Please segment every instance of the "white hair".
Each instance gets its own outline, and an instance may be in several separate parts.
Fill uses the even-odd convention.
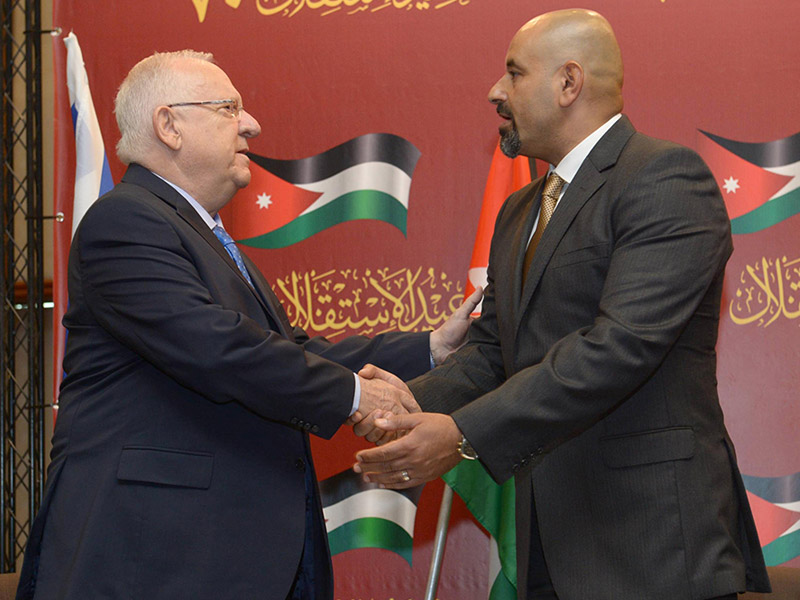
[[[133,67],[121,84],[115,99],[115,114],[121,137],[117,145],[117,154],[122,163],[143,162],[148,148],[153,141],[152,115],[157,106],[185,100],[183,97],[177,97],[177,93],[184,93],[190,83],[185,70],[175,68],[177,63],[187,60],[196,60],[214,63],[213,54],[191,50],[182,50],[174,52],[156,53],[142,60]]]

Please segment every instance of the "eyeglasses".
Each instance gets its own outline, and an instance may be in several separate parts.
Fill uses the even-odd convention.
[[[220,110],[229,117],[238,119],[240,117],[244,107],[235,99],[220,99],[222,100],[198,101],[191,101],[168,104],[167,107],[171,108],[175,107],[196,106],[202,106],[213,107],[214,110]]]

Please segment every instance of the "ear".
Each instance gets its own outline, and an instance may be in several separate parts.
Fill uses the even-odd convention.
[[[574,61],[569,61],[561,67],[560,79],[561,87],[559,95],[559,105],[564,108],[568,107],[577,100],[581,92],[584,81],[584,71],[582,66],[578,63]]]
[[[175,114],[169,107],[162,105],[155,109],[152,120],[154,132],[157,138],[165,145],[172,150],[179,150],[182,145],[182,138],[180,126],[176,121]]]

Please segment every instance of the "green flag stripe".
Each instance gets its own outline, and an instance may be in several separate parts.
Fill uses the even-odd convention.
[[[345,194],[316,210],[302,215],[280,228],[263,235],[236,241],[246,246],[269,249],[286,247],[308,238],[325,229],[347,221],[369,219],[387,222],[406,234],[407,210],[397,199],[386,193],[373,190],[359,190]]]
[[[516,586],[516,552],[515,529],[515,484],[513,478],[498,487],[478,461],[462,461],[458,466],[442,476],[443,480],[454,489],[464,501],[470,511],[478,521],[497,541],[502,571],[508,578],[512,585]]]
[[[410,567],[412,563],[412,539],[405,530],[394,522],[378,518],[363,518],[348,522],[328,533],[329,543],[332,555],[358,548],[379,548],[391,551],[405,559]]]
[[[766,566],[775,566],[780,565],[790,560],[800,556],[800,530],[779,537],[762,548]]]
[[[501,569],[492,585],[489,596],[489,600],[516,600],[517,594],[515,585],[510,582]]]
[[[788,218],[800,213],[800,187],[789,193],[769,201],[750,212],[731,220],[732,234],[744,234],[757,232],[772,226]]]
[[[499,515],[503,513],[503,509],[509,506],[514,507],[514,483],[511,479],[501,486],[497,485],[478,462],[462,462],[454,469],[442,476],[442,479],[456,491],[476,518],[492,536],[499,540],[506,534],[514,535],[515,531],[513,518],[510,522],[504,522]]]

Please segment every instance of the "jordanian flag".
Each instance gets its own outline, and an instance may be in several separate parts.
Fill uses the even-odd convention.
[[[349,469],[320,482],[323,510],[332,555],[358,548],[382,548],[400,555],[411,565],[413,535],[417,506],[423,486],[398,491],[380,488],[374,483],[365,483],[359,475]]]
[[[250,154],[251,183],[237,194],[232,219],[226,216],[226,226],[237,241],[243,245],[260,248],[282,248],[304,240],[323,230],[347,221],[366,220],[382,221],[394,226],[405,235],[411,180],[420,152],[413,144],[396,135],[373,133],[358,137],[315,156],[294,160],[280,160]]]
[[[759,477],[743,475],[743,478],[757,526],[764,556],[767,566],[776,566],[800,556],[800,472],[780,477]]]
[[[489,585],[488,600],[516,600],[515,484],[513,478],[500,485],[496,484],[478,461],[462,461],[455,467],[441,477],[462,499],[477,521],[486,529],[490,536],[489,559]],[[489,259],[491,238],[498,213],[507,196],[531,182],[531,165],[526,157],[508,158],[500,150],[498,143],[493,156],[486,183],[476,237],[469,269],[465,297],[473,292],[478,285],[486,287],[486,269]],[[481,302],[471,316],[479,317],[482,307]],[[542,164],[542,173],[547,168]]]
[[[478,461],[464,461],[441,477],[464,501],[467,507],[476,519],[490,534],[489,571],[488,600],[517,600],[516,582],[517,573],[516,566],[515,500],[515,481],[513,477],[501,485],[496,484]]]
[[[519,156],[513,159],[509,158],[502,153],[498,142],[493,155],[485,187],[474,246],[465,288],[465,299],[474,292],[479,285],[485,289],[487,282],[487,272],[491,242],[498,213],[508,196],[531,182],[531,164],[526,156]],[[482,309],[482,299],[470,316],[478,318]]]
[[[800,212],[800,133],[783,139],[762,143],[749,143],[731,140],[709,133],[701,131],[698,137],[698,150],[712,171],[725,199],[734,234],[753,233],[770,227]]]

